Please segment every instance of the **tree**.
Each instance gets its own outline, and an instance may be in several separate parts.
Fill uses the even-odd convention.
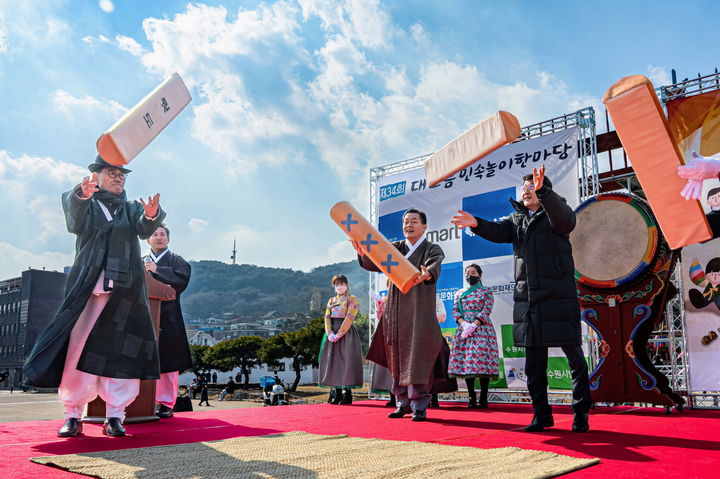
[[[244,387],[248,389],[250,370],[259,363],[258,354],[260,348],[264,340],[258,336],[243,336],[235,339],[223,341],[209,348],[202,357],[213,368],[224,372],[229,371],[236,367],[240,367],[241,371],[245,378]]]
[[[291,351],[292,367],[295,372],[295,379],[289,391],[295,391],[300,381],[302,369],[308,366],[317,367],[318,363],[321,342],[324,332],[324,317],[315,317],[308,325],[301,329],[293,332],[283,333],[286,336],[285,341]]]
[[[280,359],[292,357],[292,350],[287,343],[287,337],[288,333],[282,333],[271,337],[270,337],[263,342],[258,353],[258,358],[260,362],[265,364],[268,366],[279,366],[281,363]]]
[[[192,369],[195,375],[198,376],[204,371],[208,371],[212,367],[203,359],[205,352],[211,347],[207,345],[192,345],[191,343],[190,348],[192,365]]]

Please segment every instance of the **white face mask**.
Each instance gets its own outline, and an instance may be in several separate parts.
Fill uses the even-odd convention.
[[[340,295],[344,294],[347,290],[347,286],[345,285],[336,285],[335,288],[336,293]]]

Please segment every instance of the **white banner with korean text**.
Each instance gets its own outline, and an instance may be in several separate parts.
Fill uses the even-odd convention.
[[[547,177],[553,182],[553,190],[565,198],[573,209],[579,205],[578,180],[578,130],[574,128],[511,144],[497,150],[434,187],[429,187],[422,168],[381,177],[377,184],[379,199],[378,228],[389,241],[403,240],[401,224],[403,212],[412,207],[426,212],[428,218],[427,239],[441,246],[445,254],[442,272],[438,282],[438,299],[443,302],[447,315],[440,325],[446,339],[451,345],[456,326],[452,313],[454,293],[463,287],[464,267],[475,262],[483,268],[483,285],[493,288],[495,300],[491,318],[498,338],[501,377],[490,386],[496,388],[525,389],[524,349],[513,344],[511,332],[514,278],[512,245],[491,243],[451,224],[450,219],[460,209],[489,220],[497,220],[510,214],[513,210],[509,198],[519,199],[524,176],[544,164]],[[571,381],[566,359],[559,348],[551,348],[548,370],[549,388],[570,389]],[[380,295],[385,294],[385,279],[382,274],[377,283]]]

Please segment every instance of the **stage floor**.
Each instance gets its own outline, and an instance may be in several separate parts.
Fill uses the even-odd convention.
[[[409,418],[389,419],[386,414],[391,411],[378,401],[359,401],[350,406],[322,404],[239,409],[211,409],[178,414],[173,418],[152,423],[127,425],[128,437],[109,438],[102,435],[100,425],[86,423],[83,436],[63,440],[55,435],[63,420],[49,420],[0,423],[0,476],[13,478],[84,477],[29,462],[29,457],[186,443],[294,431],[305,431],[318,434],[346,434],[352,436],[489,448],[512,446],[554,452],[576,457],[596,457],[601,459],[600,464],[569,474],[573,478],[610,477],[614,479],[644,476],[698,478],[718,477],[720,469],[720,411],[692,410],[666,415],[663,408],[599,408],[592,411],[590,417],[591,431],[583,434],[571,433],[572,416],[569,407],[554,407],[555,426],[541,433],[524,433],[523,428],[531,419],[531,411],[528,405],[492,405],[486,410],[470,410],[458,404],[442,403],[441,408],[428,410],[429,421],[415,424]]]

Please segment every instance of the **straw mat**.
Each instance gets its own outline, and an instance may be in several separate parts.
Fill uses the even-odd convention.
[[[195,479],[264,478],[411,478],[456,479],[464,477],[502,479],[553,477],[598,463],[598,459],[575,458],[554,453],[509,447],[490,449],[441,445],[429,443],[396,441],[351,437],[344,435],[319,435],[295,431],[289,433],[261,436],[241,437],[217,441],[31,458],[36,463],[60,468],[71,472],[104,479],[125,479],[146,478],[150,479],[191,478]]]

